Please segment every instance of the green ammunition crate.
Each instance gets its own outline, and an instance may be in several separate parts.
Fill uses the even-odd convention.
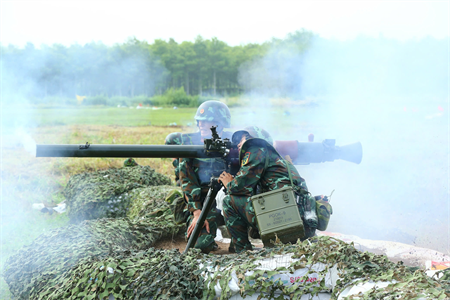
[[[296,240],[305,236],[304,226],[297,206],[295,194],[290,186],[286,186],[280,189],[256,195],[251,198],[252,203],[256,216],[261,238],[265,247],[270,247],[274,245],[271,241],[275,241],[276,237],[283,243],[294,243],[298,241]]]

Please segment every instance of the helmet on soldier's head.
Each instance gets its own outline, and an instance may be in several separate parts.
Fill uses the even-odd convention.
[[[243,134],[247,134],[252,138],[257,138],[265,140],[265,141],[271,145],[273,145],[273,140],[270,135],[267,131],[259,127],[255,126],[248,126],[250,127],[246,127],[242,130],[237,131],[233,134],[232,138],[232,142],[235,144],[239,143],[241,139]]]
[[[226,104],[222,103],[223,102],[213,100],[209,100],[202,103],[198,108],[195,117],[196,122],[200,121],[217,122],[217,125],[221,125],[225,128],[229,128],[231,125],[231,116],[230,111]]]
[[[173,132],[175,133],[170,133],[170,134],[166,136],[165,140],[165,144],[168,145],[178,145],[182,144],[182,133],[178,132]]]

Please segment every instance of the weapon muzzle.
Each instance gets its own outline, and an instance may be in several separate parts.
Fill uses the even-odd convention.
[[[360,164],[362,160],[362,146],[360,142],[356,142],[354,143],[337,147],[336,155],[336,159],[340,159],[358,164]]]

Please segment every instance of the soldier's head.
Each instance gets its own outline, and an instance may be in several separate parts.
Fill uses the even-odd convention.
[[[203,138],[209,137],[211,136],[211,132],[210,128],[213,126],[217,126],[217,132],[220,134],[223,130],[223,128],[229,128],[230,126],[231,116],[230,111],[226,104],[219,101],[210,100],[202,103],[198,108],[195,117],[196,122],[197,120],[197,125],[200,131]]]
[[[249,139],[261,139],[273,146],[273,140],[270,135],[267,131],[259,127],[255,126],[250,126],[240,130],[236,131],[233,135],[232,137],[232,141],[233,143],[238,145],[239,150],[240,150],[244,142]]]
[[[181,135],[183,134],[179,132],[173,132],[175,133],[170,133],[170,134],[166,136],[165,140],[165,144],[168,145],[178,145],[182,144]]]

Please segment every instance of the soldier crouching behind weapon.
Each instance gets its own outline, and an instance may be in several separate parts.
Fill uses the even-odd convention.
[[[226,226],[231,237],[230,252],[234,245],[236,253],[248,250],[252,250],[252,245],[248,237],[249,231],[257,232],[258,228],[254,209],[250,198],[257,193],[257,189],[261,189],[261,192],[266,192],[282,188],[287,185],[292,185],[295,191],[301,194],[306,194],[307,188],[305,181],[299,174],[292,163],[283,159],[274,148],[272,139],[268,133],[263,129],[254,126],[248,127],[233,134],[232,139],[233,144],[238,144],[240,168],[235,177],[225,171],[219,176],[219,180],[225,187],[227,191],[227,195],[223,201],[223,210]],[[310,228],[305,224],[305,234],[302,240],[315,235],[315,228]]]
[[[183,158],[181,159],[174,159],[173,164],[175,168],[175,175],[179,181],[183,193],[183,197],[175,198],[171,204],[171,208],[175,216],[175,221],[179,224],[185,222],[187,223],[186,237],[189,238],[196,225],[202,209],[203,203],[209,189],[209,184],[212,176],[218,177],[223,171],[227,169],[226,161],[222,158]],[[184,134],[178,133],[173,133],[166,137],[166,144],[177,145],[203,145],[204,139],[211,138],[211,126],[217,126],[217,133],[223,138],[231,139],[231,133],[223,131],[224,128],[229,128],[231,116],[229,109],[224,103],[217,101],[206,101],[198,107],[195,117],[199,131],[195,133]],[[208,214],[194,248],[201,249],[202,252],[207,253],[217,249],[218,247],[214,240],[218,227],[223,221],[223,217],[214,203]]]

